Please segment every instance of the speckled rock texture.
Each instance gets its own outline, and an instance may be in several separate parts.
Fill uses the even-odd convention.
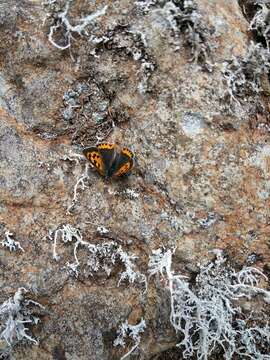
[[[136,270],[147,276],[148,258],[152,251],[162,247],[175,249],[174,269],[192,280],[201,264],[212,260],[214,248],[224,250],[232,266],[237,269],[251,265],[262,269],[267,276],[270,272],[270,152],[269,93],[265,90],[253,92],[238,83],[234,89],[229,76],[240,67],[251,48],[260,42],[249,29],[249,23],[254,13],[248,14],[248,1],[224,0],[198,0],[192,28],[180,16],[184,1],[82,0],[1,0],[0,8],[0,228],[2,242],[8,230],[24,250],[11,251],[7,246],[0,246],[0,303],[13,296],[19,287],[27,288],[30,298],[43,305],[38,314],[40,322],[28,330],[39,341],[38,345],[23,340],[4,358],[38,360],[103,360],[120,359],[133,345],[127,341],[127,349],[112,346],[118,329],[127,318],[130,324],[138,324],[143,317],[148,325],[140,344],[130,359],[182,359],[182,352],[175,347],[179,338],[170,323],[170,306],[164,283],[149,279],[147,292],[140,283],[118,280],[124,264],[117,260],[111,272],[97,271],[90,275],[83,245],[78,247],[78,258],[83,260],[76,272],[68,271],[67,264],[74,262],[73,245],[68,241],[61,241],[61,233],[57,238],[58,262],[53,257],[53,243],[57,230],[68,224],[80,230],[83,240],[95,245],[113,241],[127,253],[135,255]],[[105,181],[82,157],[82,148],[104,141],[129,147],[136,154],[135,167],[127,178]],[[268,87],[267,66],[254,81],[264,89]],[[245,67],[243,73],[251,81],[249,69]],[[185,1],[187,11],[195,4]],[[208,359],[221,359],[223,355],[218,354]]]

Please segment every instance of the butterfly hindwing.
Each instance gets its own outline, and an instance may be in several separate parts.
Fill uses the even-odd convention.
[[[118,156],[117,161],[116,167],[115,167],[113,175],[115,177],[120,177],[126,174],[132,169],[134,161],[133,162],[134,154],[127,148],[123,148]]]
[[[90,147],[84,149],[83,152],[86,157],[90,162],[98,171],[103,177],[105,174],[105,167],[104,162],[102,156],[99,151],[98,147]]]

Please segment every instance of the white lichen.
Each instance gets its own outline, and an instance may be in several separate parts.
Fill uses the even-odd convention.
[[[1,241],[1,243],[3,247],[7,247],[11,252],[15,251],[20,250],[23,252],[24,252],[24,250],[21,246],[19,241],[15,241],[12,237],[13,237],[13,233],[6,231],[5,233],[5,237],[3,241]]]
[[[61,241],[65,243],[74,242],[73,254],[74,256],[74,261],[66,263],[68,269],[77,276],[79,275],[79,270],[81,263],[78,257],[78,249],[82,248],[86,251],[87,257],[87,263],[84,269],[84,273],[93,276],[94,273],[99,272],[105,272],[108,277],[116,265],[117,264],[121,264],[124,268],[119,277],[118,286],[125,281],[132,283],[137,282],[143,286],[145,292],[147,288],[147,281],[146,276],[136,269],[135,261],[137,257],[132,254],[130,255],[125,251],[123,250],[122,246],[113,241],[109,241],[97,244],[93,244],[83,240],[83,236],[79,230],[68,223],[55,231],[53,238],[50,234],[50,239],[53,239],[53,259],[60,260],[56,250],[57,246],[57,241],[60,237]]]
[[[270,52],[270,14],[269,3],[261,1],[257,1],[253,2],[258,5],[258,9],[255,14],[250,23],[249,29],[255,31],[258,35],[263,37],[265,41],[267,48],[268,52]]]
[[[97,231],[100,235],[104,235],[109,233],[109,231],[105,226],[101,225],[97,227]]]
[[[68,206],[67,210],[67,214],[71,214],[71,212],[78,200],[78,193],[79,189],[84,190],[88,187],[87,186],[85,183],[85,182],[89,177],[89,163],[86,163],[84,172],[81,174],[80,175],[77,179],[73,189],[73,196],[71,202]]]
[[[43,306],[36,302],[25,298],[27,291],[25,288],[19,288],[13,297],[14,298],[10,298],[0,305],[0,339],[3,339],[6,343],[8,348],[10,348],[19,342],[23,340],[27,340],[31,342],[36,345],[38,345],[38,341],[28,334],[29,330],[29,326],[35,325],[39,322],[39,318],[33,315],[33,311],[32,306],[37,306],[43,309]]]
[[[131,47],[127,46],[126,49],[128,53],[132,56],[134,60],[140,64],[140,80],[138,86],[139,92],[143,95],[147,93],[149,89],[149,82],[152,75],[156,68],[156,65],[153,58],[148,54],[148,46],[145,33],[137,29],[133,29],[129,31],[128,30],[127,35],[131,35],[133,40],[133,44]]]
[[[79,190],[84,190],[87,188],[86,181],[89,177],[89,163],[87,162],[86,161],[84,171],[77,177],[76,182],[73,188],[73,196],[71,201],[67,207],[67,215],[71,215],[72,210],[76,204],[78,200],[78,194]],[[70,151],[68,155],[65,155],[60,159],[66,161],[75,162],[76,165],[80,165],[81,160],[85,162],[86,160],[85,156],[81,154],[75,153],[71,151]]]
[[[138,199],[140,195],[138,191],[137,193],[137,191],[133,189],[128,188],[124,190],[126,191],[125,192],[126,196],[130,198],[131,199]]]
[[[264,91],[263,86],[263,76],[266,76],[270,70],[270,57],[268,51],[258,44],[251,42],[249,46],[245,57],[234,56],[232,59],[224,64],[223,75],[227,85],[226,94],[229,98],[230,103],[236,103],[240,104],[242,99],[244,102],[249,96],[252,102],[257,101],[257,96],[261,94]]]
[[[69,224],[65,224],[67,225],[63,225],[63,227],[58,229],[54,232],[53,254],[53,259],[57,261],[59,260],[59,257],[56,250],[57,246],[57,240],[60,235],[60,237],[61,241],[65,243],[70,242],[71,242],[75,239],[76,241],[80,241],[82,238],[81,234],[79,230],[80,229],[75,228]]]
[[[267,343],[269,339],[269,327],[268,322],[262,326],[251,327],[248,317],[246,321],[239,302],[240,298],[247,301],[256,296],[260,296],[268,304],[270,292],[259,286],[259,278],[265,278],[262,272],[255,268],[245,268],[238,272],[226,265],[226,261],[221,252],[217,252],[217,260],[201,267],[195,285],[191,285],[183,276],[174,273],[172,269],[172,250],[157,249],[153,252],[149,262],[149,275],[159,274],[167,279],[170,298],[171,313],[170,320],[176,332],[182,335],[182,340],[178,345],[183,351],[184,358],[190,358],[194,356],[200,360],[206,360],[216,352],[222,351],[226,360],[230,360],[239,355],[243,359],[249,358],[256,359],[270,359],[267,349]]]
[[[71,151],[70,151],[68,155],[64,155],[62,158],[62,160],[67,161],[76,162],[74,163],[79,164],[80,160],[85,160],[85,156],[81,154],[75,153]]]
[[[135,200],[139,198],[140,197],[140,193],[135,189],[130,188],[126,188],[119,191],[114,191],[110,193],[113,195],[119,195],[123,197],[128,199]]]
[[[136,2],[135,0],[135,5],[142,11],[145,13],[148,13],[151,7],[152,7],[158,3],[158,0],[137,0]]]
[[[56,18],[56,24],[51,26],[48,35],[48,39],[53,46],[60,50],[64,50],[70,48],[71,44],[71,40],[72,40],[75,33],[81,36],[84,35],[89,36],[87,29],[88,25],[93,23],[98,17],[105,15],[106,11],[108,7],[107,5],[101,9],[94,12],[80,19],[79,20],[77,25],[72,25],[68,19],[68,15],[70,4],[73,0],[68,0],[65,7],[64,11],[55,14]],[[61,45],[57,43],[54,39],[55,32],[60,30],[64,31],[64,36],[66,40],[66,45]]]
[[[145,13],[158,10],[167,23],[173,34],[175,50],[180,51],[182,44],[188,48],[191,54],[190,62],[191,60],[196,64],[200,63],[209,71],[211,71],[213,66],[210,60],[211,47],[208,39],[211,37],[210,32],[204,24],[202,18],[202,16],[198,10],[198,6],[194,0],[185,0],[181,1],[173,0],[141,0],[134,3]]]
[[[58,1],[56,0],[43,0],[42,3],[43,6],[50,5],[52,5],[56,3]]]
[[[126,354],[122,356],[120,360],[126,359],[139,345],[141,340],[141,334],[145,331],[146,325],[146,324],[143,318],[142,318],[140,322],[136,325],[133,325],[129,324],[127,320],[123,323],[120,326],[117,332],[117,337],[114,341],[114,347],[118,346],[125,347],[126,345],[126,339],[132,340],[133,344],[134,343],[132,347]]]

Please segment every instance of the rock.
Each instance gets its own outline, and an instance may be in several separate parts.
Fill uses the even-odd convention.
[[[250,46],[249,24],[237,1],[205,1],[133,0],[96,2],[55,0],[19,2],[9,0],[0,4],[0,170],[0,242],[8,229],[26,251],[13,253],[2,247],[0,255],[1,305],[20,287],[25,287],[49,312],[30,330],[39,341],[39,346],[19,344],[11,350],[15,359],[118,359],[134,346],[132,338],[126,339],[126,348],[112,346],[120,326],[128,318],[134,326],[144,317],[147,325],[134,356],[147,359],[178,355],[176,345],[182,338],[172,327],[170,320],[170,302],[166,277],[154,281],[154,276],[148,279],[148,290],[144,292],[143,275],[147,276],[149,256],[153,250],[164,247],[176,250],[172,269],[188,277],[192,286],[202,263],[212,262],[214,249],[224,249],[230,262],[238,269],[246,264],[263,267],[269,263],[269,173],[270,155],[268,117],[269,101],[256,77],[256,93],[237,92],[239,83],[234,83],[233,71],[237,72],[237,79],[253,79],[249,66],[243,69]],[[110,142],[130,148],[135,154],[135,166],[128,177],[106,181],[92,167],[86,168],[87,161],[82,154],[82,148],[99,142]],[[134,282],[127,277],[119,283],[120,277],[126,270],[124,261],[108,252],[111,247],[122,250],[132,264]],[[89,257],[103,244],[103,254],[93,260]],[[62,230],[67,224],[74,228],[73,235]],[[266,80],[269,67],[259,69]],[[263,254],[256,262],[250,254]],[[5,347],[0,335],[0,354]],[[89,261],[98,270],[90,272]],[[266,53],[257,48],[256,57]],[[109,231],[100,233],[97,229],[102,227]]]

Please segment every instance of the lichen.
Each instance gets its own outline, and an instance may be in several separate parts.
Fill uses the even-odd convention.
[[[261,0],[257,1],[254,1],[254,4],[257,5],[258,9],[250,22],[249,29],[255,32],[257,36],[257,37],[261,37],[264,39],[268,52],[270,52],[270,12],[269,5],[268,3]]]
[[[104,49],[115,52],[116,55],[123,54],[137,62],[140,65],[138,90],[141,94],[145,94],[150,91],[149,88],[149,82],[152,75],[156,68],[156,63],[154,58],[150,55],[148,45],[144,33],[128,25],[117,25],[106,32],[103,36],[99,37],[92,36],[91,41],[92,43],[96,44],[95,56],[96,56],[105,50]]]
[[[73,34],[76,34],[80,36],[90,36],[86,28],[91,24],[98,18],[106,13],[107,5],[102,8],[84,17],[80,18],[77,25],[72,25],[69,20],[68,15],[69,10],[72,0],[68,0],[65,5],[64,10],[51,14],[47,13],[47,18],[52,17],[55,23],[51,25],[49,30],[48,39],[53,46],[60,50],[65,50],[71,47],[71,41],[74,40]],[[64,40],[65,44],[61,46],[54,38],[56,32],[63,33]],[[42,4],[45,6],[49,6],[50,7],[55,5],[56,1],[50,1]]]
[[[260,101],[260,97],[264,90],[264,79],[270,71],[270,55],[268,51],[261,46],[263,45],[251,42],[249,46],[245,57],[235,56],[230,60],[225,62],[223,70],[223,75],[227,88],[225,92],[224,98],[229,101],[232,111],[234,107],[235,102],[240,105],[247,102],[255,106]]]
[[[209,39],[211,38],[211,32],[203,22],[202,17],[198,9],[197,3],[193,0],[167,0],[163,1],[159,0],[151,1],[153,0],[142,0],[140,1],[136,1],[136,5],[146,14],[157,8],[160,9],[164,17],[167,21],[171,30],[174,41],[175,50],[177,51],[181,49],[181,42],[190,52],[190,61],[201,65],[210,72],[213,66],[211,59],[211,47]]]
[[[149,262],[149,275],[155,275],[159,274],[167,279],[170,297],[171,311],[170,320],[173,327],[180,336],[181,340],[178,345],[183,351],[183,356],[188,359],[194,356],[200,360],[207,360],[213,354],[222,352],[225,359],[230,360],[238,355],[243,359],[249,358],[256,359],[270,359],[267,351],[270,335],[270,328],[262,313],[261,320],[251,327],[252,314],[245,314],[240,305],[240,300],[249,302],[253,297],[260,297],[268,305],[270,300],[270,292],[259,286],[260,279],[268,280],[263,273],[258,269],[250,267],[237,272],[227,264],[222,251],[216,251],[216,260],[200,267],[200,271],[196,278],[195,284],[190,284],[186,278],[180,274],[175,273],[172,269],[172,259],[173,251],[162,249],[154,250]]]
[[[105,272],[108,278],[116,264],[121,264],[124,268],[119,277],[118,286],[123,282],[127,281],[129,283],[138,283],[142,285],[145,293],[147,289],[147,281],[146,276],[136,269],[135,260],[136,260],[136,256],[132,254],[128,254],[116,241],[107,241],[96,244],[90,243],[84,240],[81,231],[69,224],[65,224],[49,235],[49,237],[53,242],[53,259],[59,262],[60,258],[57,253],[57,240],[60,240],[64,243],[73,243],[73,249],[74,261],[65,263],[68,270],[78,278],[80,271],[85,277],[92,276],[98,272]],[[83,248],[87,256],[87,260],[86,265],[82,266],[78,256],[78,248]],[[98,226],[97,231],[100,232],[101,226]],[[103,225],[102,228],[106,228]]]
[[[24,298],[27,291],[25,288],[19,288],[14,295],[12,299],[11,297],[0,305],[0,339],[3,339],[6,343],[6,347],[0,354],[1,355],[9,354],[14,346],[20,342],[25,340],[34,344],[38,346],[38,341],[33,337],[27,333],[29,330],[29,326],[35,325],[39,322],[39,318],[33,315],[34,311],[32,306],[37,307],[44,308],[40,304],[30,299]]]
[[[140,322],[136,325],[133,325],[129,324],[127,320],[123,323],[122,323],[117,332],[117,336],[113,344],[115,347],[118,346],[125,347],[126,345],[126,338],[129,338],[134,343],[130,350],[124,355],[122,356],[120,360],[123,360],[127,358],[139,345],[141,341],[141,333],[145,332],[146,324],[143,318],[142,318]]]
[[[21,246],[19,241],[16,241],[12,238],[13,236],[12,232],[6,231],[4,235],[4,239],[5,240],[1,241],[2,246],[8,248],[10,252],[21,250],[23,253],[24,251],[24,250]]]

